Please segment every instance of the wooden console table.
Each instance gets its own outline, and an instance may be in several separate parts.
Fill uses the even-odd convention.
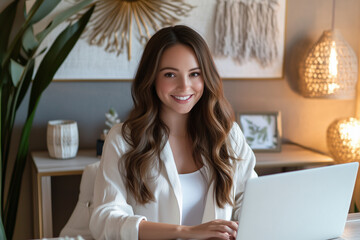
[[[256,158],[257,162],[256,163],[256,167],[262,168],[279,167],[285,168],[286,167],[308,167],[334,164],[334,160],[330,157],[326,155],[315,152],[294,144],[282,144],[282,152],[261,152],[255,153]]]
[[[34,209],[34,238],[49,238],[53,237],[52,205],[51,194],[51,177],[54,176],[77,175],[81,175],[85,167],[100,160],[100,159],[96,157],[96,150],[79,150],[76,157],[77,158],[62,160],[50,158],[47,151],[32,152],[31,154],[33,165],[32,169]]]
[[[99,158],[96,157],[96,150],[79,150],[76,159],[60,160],[50,158],[47,151],[32,152],[31,155],[33,162],[33,180],[34,214],[34,228],[35,238],[49,238],[53,237],[51,189],[51,176],[77,175],[81,175],[85,167],[89,164],[99,161]],[[333,160],[329,157],[303,148],[299,146],[291,144],[282,144],[282,152],[257,153],[255,154],[257,159],[256,167],[266,168],[277,167],[307,167],[317,165],[328,165],[333,164]]]

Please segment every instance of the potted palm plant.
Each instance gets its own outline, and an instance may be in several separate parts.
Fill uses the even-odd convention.
[[[43,19],[59,4],[62,0],[36,0],[30,9],[24,11],[25,19],[20,28],[15,32],[14,37],[10,39],[10,33],[14,31],[13,26],[19,3],[24,5],[26,1],[14,0],[0,13],[0,102],[1,117],[0,122],[0,205],[0,239],[12,239],[15,225],[22,177],[27,159],[29,144],[29,137],[36,109],[42,94],[52,80],[57,70],[75,45],[91,16],[95,6],[90,7],[79,20],[71,22],[57,37],[48,49],[40,49],[41,41],[59,25],[84,8],[91,4],[92,0],[86,0],[78,1],[77,4],[57,14],[46,28],[35,34],[33,29],[33,25]],[[18,146],[12,146],[11,141],[16,113],[25,95],[30,90],[28,110]],[[45,54],[37,70],[34,66],[35,60],[40,54]],[[14,159],[9,158],[10,148],[17,153]],[[10,174],[10,182],[5,182],[5,174]]]

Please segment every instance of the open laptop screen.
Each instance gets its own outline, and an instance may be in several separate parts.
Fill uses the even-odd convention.
[[[352,196],[358,168],[358,163],[349,163],[336,165],[265,176],[248,180],[245,191],[243,204],[239,219],[239,227],[237,235],[237,240],[260,240],[267,239],[282,240],[327,239],[339,237],[343,232]]]

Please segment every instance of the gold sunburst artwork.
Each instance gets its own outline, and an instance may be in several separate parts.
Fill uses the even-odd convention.
[[[128,60],[131,60],[131,51],[134,32],[137,28],[138,36],[138,41],[143,44],[147,42],[153,32],[165,26],[171,25],[179,21],[179,17],[186,16],[195,7],[182,0],[94,0],[91,5],[96,5],[94,12],[83,35],[91,45],[104,46],[107,52],[116,52],[118,55],[127,50]],[[71,2],[77,2],[81,0],[67,0]],[[82,15],[78,15],[73,18],[78,19]]]

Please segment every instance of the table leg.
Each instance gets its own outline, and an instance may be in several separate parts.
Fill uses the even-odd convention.
[[[42,211],[42,216],[43,236],[41,237],[46,237],[50,238],[53,237],[53,231],[52,216],[52,212],[51,191],[51,177],[49,176],[42,176],[41,179],[41,191]]]
[[[42,176],[38,174],[33,174],[33,180],[35,188],[33,192],[34,206],[34,237],[37,238],[45,238],[45,237],[49,238],[53,237],[52,211],[51,192],[51,176]]]
[[[33,211],[34,225],[34,237],[35,239],[39,239],[41,234],[40,223],[40,212],[41,204],[39,196],[40,188],[39,177],[36,172],[35,167],[32,168],[33,174],[32,173],[33,191],[33,205],[34,213]]]

